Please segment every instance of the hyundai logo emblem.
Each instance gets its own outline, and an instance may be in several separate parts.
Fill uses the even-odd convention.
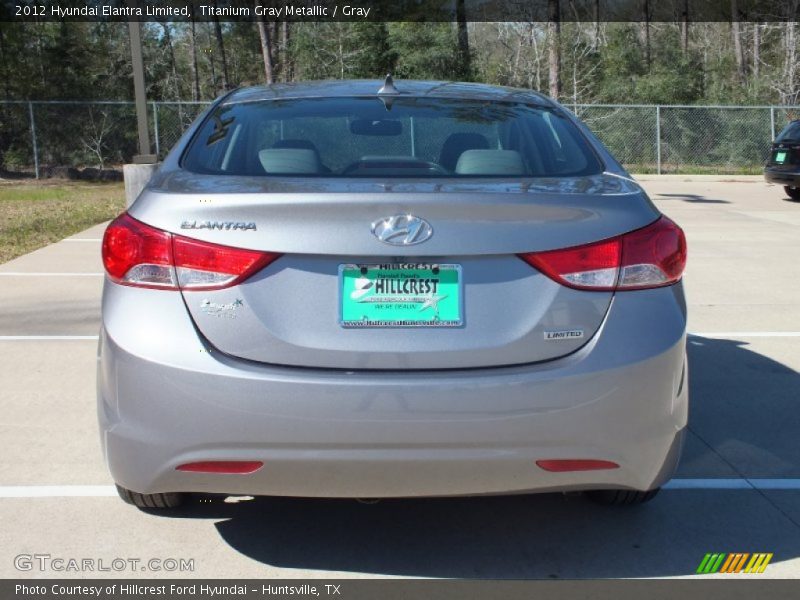
[[[426,220],[409,214],[396,215],[373,222],[371,232],[383,243],[399,246],[409,246],[424,242],[432,236],[433,228]]]

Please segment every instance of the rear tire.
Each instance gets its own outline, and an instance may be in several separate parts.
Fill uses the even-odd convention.
[[[599,504],[613,506],[626,506],[642,504],[652,500],[659,492],[660,488],[646,491],[628,490],[595,490],[587,492],[587,496],[594,502]]]
[[[786,185],[784,188],[785,192],[789,198],[795,201],[800,201],[800,188],[791,187]]]
[[[117,491],[121,499],[127,503],[143,509],[166,509],[178,507],[182,504],[185,496],[183,493],[174,492],[168,493],[144,494],[137,493],[117,485],[116,486]]]

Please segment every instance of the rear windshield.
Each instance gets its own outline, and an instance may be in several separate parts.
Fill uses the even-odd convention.
[[[800,122],[796,121],[788,124],[779,134],[776,139],[777,142],[800,142]]]
[[[221,175],[323,177],[403,177],[426,178],[449,177],[559,177],[589,175],[602,172],[603,167],[579,131],[568,119],[549,109],[514,103],[421,98],[394,98],[383,101],[376,97],[273,100],[222,105],[212,113],[194,137],[183,159],[183,166],[193,172]]]

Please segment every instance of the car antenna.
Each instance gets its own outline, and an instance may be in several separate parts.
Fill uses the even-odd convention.
[[[383,103],[386,110],[391,111],[394,100],[393,96],[397,96],[401,93],[395,88],[392,75],[387,73],[383,86],[378,90],[377,94],[379,98]]]
[[[400,92],[395,88],[392,75],[387,73],[383,86],[377,92],[378,95],[398,95]]]

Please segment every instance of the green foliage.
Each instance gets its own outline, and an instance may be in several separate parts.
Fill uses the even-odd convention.
[[[293,26],[292,52],[297,78],[303,80],[361,78],[380,78],[390,69],[396,55],[388,43],[387,25],[383,23],[357,23],[353,24],[333,22],[323,23],[299,23]]]
[[[639,25],[621,24],[611,29],[608,43],[602,53],[602,72],[597,89],[597,101],[608,103],[677,104],[688,104],[702,100],[702,74],[696,57],[691,54],[685,55],[681,52],[676,31],[669,31],[662,35],[654,35],[651,44],[651,67],[647,68],[646,53],[636,29]]]
[[[742,73],[734,56],[733,29],[729,23],[691,23],[686,46],[678,23],[606,23],[562,22],[560,38],[562,101],[567,104],[793,104],[800,101],[800,50],[796,23],[741,23]],[[454,3],[423,3],[407,23],[323,22],[267,23],[276,81],[361,78],[380,79],[389,71],[398,79],[463,80],[515,86],[548,93],[548,32],[547,23],[469,23],[469,53],[459,51],[457,24],[414,22],[413,17],[430,17],[437,6],[447,8]],[[32,22],[0,24],[0,100],[132,100],[133,93],[127,23]],[[142,23],[142,34],[149,101],[210,100],[224,91],[223,71],[227,71],[229,86],[264,83],[265,72],[258,29],[254,22],[221,22],[221,46],[212,22]],[[40,161],[44,164],[92,164],[125,160],[136,150],[136,133],[132,109],[67,105],[35,106]],[[741,164],[758,162],[770,124],[764,122],[763,111],[732,120],[710,113],[704,122],[697,122],[697,113],[673,112],[662,128],[663,158],[683,164],[693,152],[716,164]],[[603,111],[587,111],[590,125],[623,161],[650,164],[655,133],[651,108]],[[0,104],[0,169],[31,165],[32,150],[27,105]],[[164,130],[180,132],[196,114],[196,109],[176,104],[158,114]],[[176,140],[163,138],[161,151]],[[775,118],[778,129],[786,119]],[[711,139],[717,146],[704,148]]]
[[[755,24],[742,23],[742,42],[746,48],[747,76],[742,82],[733,56],[730,25],[725,23],[691,23],[688,49],[683,48],[679,23],[652,23],[649,29],[649,54],[641,23],[562,23],[560,43],[564,100],[568,102],[641,103],[773,103],[800,96],[800,68],[787,69],[787,39],[799,40],[782,24],[759,25],[758,66],[755,62]],[[470,51],[465,57],[459,50],[456,23],[379,22],[297,22],[287,25],[288,45],[283,46],[282,23],[268,23],[274,67],[279,81],[336,78],[378,78],[390,70],[399,78],[481,81],[547,89],[547,29],[545,23],[473,23],[468,26]],[[0,98],[27,99],[131,99],[132,92],[127,23],[50,23],[0,23]],[[143,23],[143,40],[149,100],[191,99],[194,88],[192,41],[195,49],[200,99],[210,99],[222,92],[222,53],[211,23]],[[230,85],[265,81],[258,29],[253,22],[221,23],[221,31]],[[788,80],[786,73],[793,73],[798,81]]]
[[[398,78],[442,80],[457,80],[468,79],[470,75],[468,66],[458,52],[456,32],[453,23],[417,23],[403,22],[388,24],[389,43],[396,56],[393,71]]]

